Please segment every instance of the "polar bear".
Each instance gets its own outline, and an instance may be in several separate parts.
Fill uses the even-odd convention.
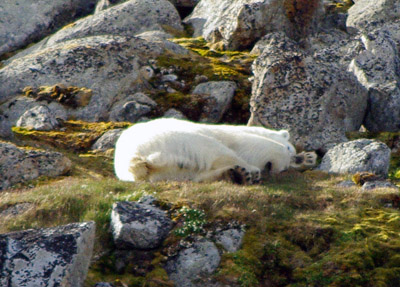
[[[183,181],[190,180],[200,182],[229,178],[236,182],[245,184],[258,183],[262,173],[267,169],[272,173],[278,173],[288,168],[291,161],[292,153],[287,146],[279,142],[257,134],[234,129],[226,125],[213,125],[194,123],[187,121],[175,119],[159,119],[144,123],[136,124],[123,132],[116,143],[114,165],[117,177],[122,180],[131,181],[146,180],[150,181],[171,180]],[[282,135],[281,142],[286,139]]]

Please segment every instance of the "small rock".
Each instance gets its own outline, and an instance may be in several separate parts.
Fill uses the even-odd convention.
[[[168,118],[185,119],[186,119],[186,118],[183,113],[175,109],[171,108],[172,109],[167,110],[163,116],[163,117]]]
[[[94,150],[107,151],[107,150],[115,147],[115,144],[117,140],[121,133],[122,133],[123,129],[113,129],[115,130],[110,130],[106,132],[98,139],[96,141],[93,145],[91,149]]]
[[[330,173],[354,173],[367,171],[376,174],[376,175],[387,176],[388,173],[390,156],[391,150],[383,143],[375,140],[365,139],[361,139],[339,144],[332,148],[325,154],[319,167],[319,169]]]
[[[243,230],[235,228],[236,229],[230,229],[222,231],[220,233],[216,235],[216,242],[222,245],[224,249],[228,252],[235,252],[239,250],[242,244],[243,238],[245,234]]]
[[[37,286],[55,287],[58,286],[70,286],[78,287],[82,286],[87,274],[92,254],[95,232],[95,226],[94,222],[87,222],[83,223],[75,223],[57,227],[44,229],[19,231],[0,235],[0,286],[16,286],[20,287]]]
[[[25,203],[18,203],[0,212],[0,217],[11,216],[16,216],[21,214],[27,211],[33,207],[35,205],[32,203],[27,202]]]
[[[356,185],[353,181],[349,180],[345,180],[347,181],[343,181],[337,184],[337,187],[346,188],[357,186]]]
[[[142,117],[146,115],[152,111],[157,105],[157,103],[143,93],[136,93],[136,94],[129,96],[115,104],[112,109],[110,113],[110,121],[121,121],[136,122]]]
[[[144,79],[149,80],[154,76],[154,70],[149,66],[144,66],[140,68],[140,72]]]
[[[386,181],[367,181],[369,182],[365,182],[362,187],[362,190],[371,190],[380,188],[391,189],[395,189],[399,190],[399,187],[390,182]]]
[[[204,75],[196,75],[195,78],[194,82],[197,84],[203,83],[208,81],[208,77]]]
[[[221,258],[217,248],[213,242],[206,240],[201,240],[196,242],[189,248],[181,250],[175,258],[169,260],[166,265],[165,268],[171,280],[173,280],[176,286],[182,286],[187,287],[192,286],[196,286],[194,282],[204,276],[209,277],[216,269],[219,266]]]
[[[224,114],[230,106],[235,92],[237,87],[235,82],[229,81],[216,81],[214,82],[210,82],[202,83],[196,86],[192,94],[196,95],[200,95],[208,100],[208,104],[204,108],[203,114],[201,118],[201,121],[213,123],[219,122]]]
[[[44,131],[48,131],[56,129],[60,126],[60,122],[57,119],[55,115],[47,106],[43,105],[39,105],[28,110],[20,117],[16,124],[17,127],[23,127],[27,129],[34,130]]]
[[[111,222],[115,244],[120,249],[132,248],[141,249],[150,249],[158,247],[169,232],[172,227],[172,221],[166,216],[165,212],[151,205],[125,201],[114,203],[113,205],[111,217]]]
[[[161,79],[162,82],[173,82],[177,81],[178,77],[177,75],[173,74],[169,74],[167,75],[163,75]]]

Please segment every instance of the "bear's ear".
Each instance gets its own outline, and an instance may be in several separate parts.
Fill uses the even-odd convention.
[[[279,135],[283,137],[284,139],[288,141],[290,139],[290,135],[288,131],[286,130],[280,130],[279,133]]]

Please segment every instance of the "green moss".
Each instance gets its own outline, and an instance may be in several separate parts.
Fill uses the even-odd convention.
[[[146,286],[152,287],[161,286],[174,286],[172,282],[169,279],[169,277],[166,271],[161,267],[156,267],[156,268],[149,272],[146,276]]]
[[[252,229],[247,231],[244,238],[242,250],[232,253],[227,253],[223,255],[221,264],[216,276],[220,281],[227,282],[234,282],[244,287],[253,286],[257,286],[259,282],[259,278],[262,272],[263,265],[261,261],[264,254],[263,250],[266,243],[259,237],[258,231]]]
[[[247,122],[249,115],[249,98],[251,94],[251,83],[247,80],[250,76],[250,65],[253,59],[253,56],[236,55],[231,57],[231,61],[222,61],[221,59],[209,56],[211,52],[205,52],[202,54],[208,56],[201,56],[197,54],[192,54],[188,56],[177,56],[166,53],[158,58],[158,66],[167,68],[174,67],[179,78],[185,81],[185,88],[175,87],[179,91],[170,95],[164,93],[152,96],[160,105],[163,110],[174,107],[183,112],[189,119],[198,120],[203,106],[204,102],[201,98],[190,95],[192,88],[196,86],[196,76],[205,75],[209,81],[235,81],[238,86],[237,92],[233,100],[232,106],[229,113],[223,119],[224,122],[228,121],[232,123],[243,123]],[[190,42],[185,46],[203,45],[203,39],[196,39],[195,43]],[[180,101],[179,104],[176,100],[177,95]],[[203,51],[210,51],[205,49]]]

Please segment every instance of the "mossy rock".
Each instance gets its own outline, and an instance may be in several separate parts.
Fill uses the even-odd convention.
[[[131,123],[121,122],[106,122],[92,123],[80,121],[66,121],[63,125],[63,129],[50,131],[39,131],[31,130],[21,127],[13,127],[12,130],[16,137],[24,141],[33,141],[42,144],[46,144],[58,148],[65,149],[63,150],[82,152],[88,150],[98,138],[108,130],[119,128],[125,128],[131,125]]]
[[[153,98],[161,107],[164,111],[169,108],[173,107],[183,112],[189,119],[198,120],[199,116],[199,112],[193,111],[202,104],[200,99],[189,96],[191,91],[196,85],[196,76],[205,76],[210,81],[235,81],[238,87],[237,91],[233,99],[231,108],[222,120],[223,122],[238,123],[246,123],[249,117],[249,104],[251,92],[251,84],[248,79],[251,75],[251,64],[256,57],[247,52],[223,51],[213,51],[208,48],[208,45],[204,39],[200,37],[198,38],[185,38],[171,39],[175,42],[192,51],[191,55],[182,56],[178,56],[167,53],[161,56],[157,60],[157,66],[164,68],[174,67],[175,72],[180,79],[184,80],[186,84],[184,88],[174,87],[178,92],[170,95],[166,93],[153,94]],[[166,99],[175,99],[178,97],[182,98],[185,97],[185,102],[190,104],[182,107],[173,102],[169,103]],[[157,79],[153,79],[153,84],[156,85]]]

